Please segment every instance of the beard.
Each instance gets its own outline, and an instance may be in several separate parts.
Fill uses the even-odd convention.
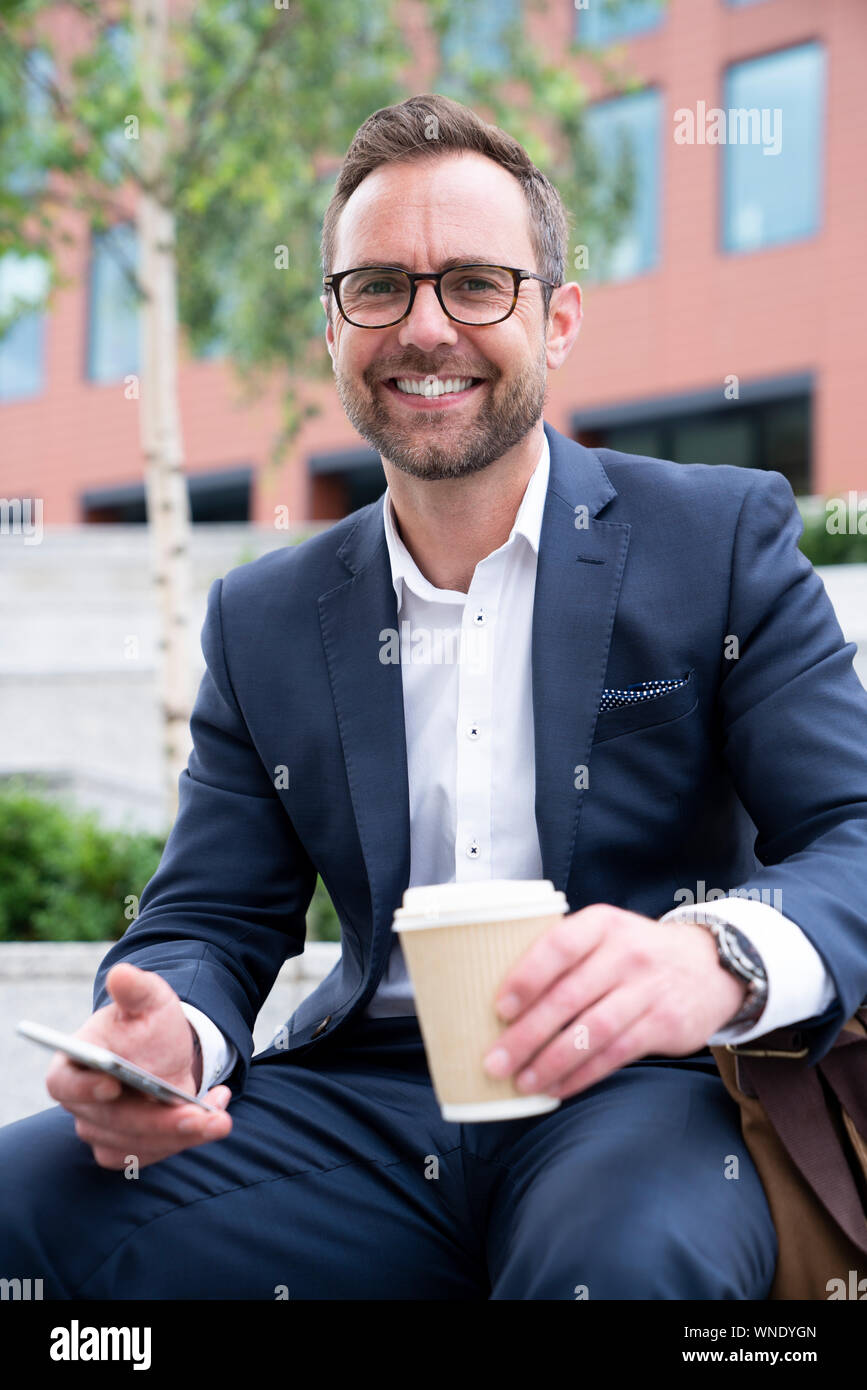
[[[546,348],[542,339],[536,359],[516,378],[506,378],[489,364],[457,363],[451,358],[438,364],[405,353],[389,372],[387,361],[363,373],[359,381],[335,367],[337,391],[345,414],[358,433],[392,465],[413,477],[430,480],[462,477],[483,470],[523,440],[542,415],[547,387]],[[490,382],[465,424],[445,420],[441,411],[406,411],[406,419],[399,421],[378,388],[381,382],[404,373],[450,377],[481,377]]]

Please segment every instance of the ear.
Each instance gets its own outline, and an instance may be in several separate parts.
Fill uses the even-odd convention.
[[[547,366],[554,371],[560,367],[568,355],[574,342],[578,335],[583,317],[581,288],[576,282],[570,282],[554,290],[552,294],[546,331]]]
[[[331,358],[333,366],[335,365],[335,353],[334,346],[335,340],[333,327],[329,312],[329,299],[327,295],[323,294],[320,299],[326,318],[326,330],[325,334],[328,351]]]

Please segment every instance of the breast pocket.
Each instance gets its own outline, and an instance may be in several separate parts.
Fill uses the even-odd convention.
[[[683,684],[658,694],[646,695],[622,706],[601,711],[597,718],[593,746],[622,735],[669,722],[691,712],[695,708],[698,699],[694,668],[682,673],[686,678]],[[638,687],[626,687],[627,691],[638,691]]]

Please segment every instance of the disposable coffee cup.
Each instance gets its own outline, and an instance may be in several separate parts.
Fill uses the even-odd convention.
[[[459,1123],[520,1118],[557,1109],[560,1099],[542,1094],[519,1093],[511,1078],[496,1080],[485,1074],[483,1061],[506,1027],[495,1011],[495,1002],[501,983],[531,945],[569,910],[565,895],[548,880],[488,880],[408,888],[394,916],[393,930],[398,932],[415,996],[416,1011],[435,1092],[444,1120]]]

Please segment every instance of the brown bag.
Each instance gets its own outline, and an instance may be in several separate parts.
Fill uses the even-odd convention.
[[[729,1044],[710,1048],[728,1092],[740,1107],[742,1134],[765,1190],[778,1238],[778,1260],[773,1284],[768,1296],[771,1300],[855,1298],[867,1300],[867,1000],[841,1030],[833,1046],[816,1065],[808,1065],[797,1025],[776,1030],[741,1046]]]

